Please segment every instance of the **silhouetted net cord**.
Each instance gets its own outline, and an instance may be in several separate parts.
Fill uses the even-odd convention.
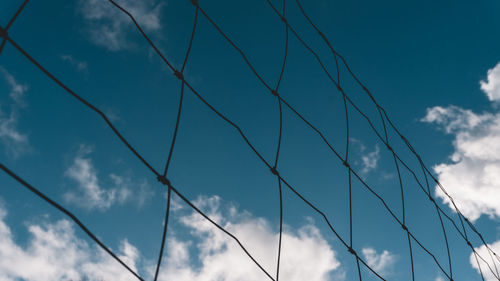
[[[350,70],[347,65],[344,58],[335,52],[334,55],[337,67],[337,81],[333,80],[319,58],[296,33],[289,25],[283,15],[281,17],[286,27],[287,35],[284,61],[278,84],[275,91],[280,107],[280,144],[281,140],[282,112],[281,107],[282,102],[296,114],[314,130],[320,135],[323,140],[343,163],[347,163],[349,139],[347,137],[346,148],[346,157],[344,161],[340,156],[326,140],[320,131],[313,126],[297,112],[285,101],[281,98],[277,92],[283,73],[286,60],[286,50],[288,43],[288,30],[290,29],[292,32],[306,48],[314,54],[321,65],[323,69],[342,93],[345,103],[347,135],[349,131],[346,98],[352,106],[366,118],[377,135],[381,137],[367,116],[362,113],[347,96],[340,87],[340,82],[337,55],[340,57],[351,74],[366,91],[377,106],[384,126],[385,140],[381,139],[389,149],[386,126],[381,112],[382,110],[392,128],[398,133],[418,159],[423,167],[426,179],[425,171],[433,178],[449,198],[451,198],[433,176],[407,141],[397,130],[389,119],[385,110],[378,105],[372,96]],[[171,148],[167,162],[164,175],[159,175],[148,163],[126,140],[117,130],[104,114],[84,99],[77,95],[46,70],[32,58],[11,39],[7,36],[7,28],[1,32],[3,39],[0,48],[0,53],[6,41],[8,41],[47,75],[69,93],[100,115],[114,132],[121,140],[158,178],[162,183],[168,185],[169,193],[172,190],[194,209],[217,227],[234,239],[251,259],[267,274],[270,279],[274,280],[248,252],[238,240],[238,239],[217,224],[193,205],[175,189],[171,185],[165,177],[175,141],[175,133],[172,142]],[[177,71],[166,59],[146,35],[129,12],[117,5],[113,0],[109,1],[129,16],[139,30],[148,42],[172,70],[177,78],[182,79],[181,93],[181,97],[183,92],[183,87],[185,83],[191,91],[219,116],[238,130],[245,141],[259,158],[270,168],[272,173],[277,175],[279,184],[283,181],[285,185],[316,211],[322,215],[333,232],[356,258],[360,281],[361,279],[361,273],[359,267],[359,260],[363,264],[379,278],[384,280],[379,274],[372,270],[336,232],[324,213],[323,213],[303,197],[290,185],[281,177],[276,170],[276,166],[279,153],[279,145],[277,151],[275,166],[271,167],[257,151],[253,146],[240,128],[205,101],[184,79],[185,78],[181,75],[188,57],[186,56],[181,72]],[[467,238],[465,228],[462,221],[462,217],[476,234],[478,234],[481,239],[488,249],[491,258],[491,253],[498,258],[485,242],[481,235],[476,229],[458,210],[455,206],[461,222],[464,234],[461,233],[452,219],[439,207],[430,194],[430,189],[428,195],[432,202],[435,204],[438,214],[443,213],[453,224],[462,237],[466,239],[474,254],[479,267],[478,256],[489,266],[489,264],[477,254]],[[269,89],[271,89],[255,70],[242,50],[237,47],[204,12],[201,8],[202,13],[231,44],[242,56],[253,72],[262,83]],[[410,237],[416,241],[428,254],[432,256],[436,263],[447,277],[451,280],[452,277],[446,274],[432,253],[429,252],[411,233],[405,226],[403,217],[403,223],[400,222],[381,197],[374,193],[382,202],[391,214],[406,231],[410,243]],[[407,169],[411,171],[420,186],[425,192],[416,175],[393,151],[396,165],[399,173],[398,161],[400,161]],[[28,1],[25,1],[21,7],[16,13],[9,23],[8,28],[12,24]],[[350,176],[351,171],[370,191],[375,192],[349,167],[348,171]],[[177,131],[182,103],[180,102],[175,132]],[[281,187],[280,190],[280,217],[282,216],[282,208]],[[350,245],[352,246],[352,223],[351,221]],[[197,1],[191,1],[196,7],[198,12],[199,7]],[[333,52],[333,49],[323,34],[323,39],[327,42]],[[192,39],[191,39],[187,53],[188,55],[191,47]],[[280,237],[282,220],[280,219]],[[404,205],[404,196],[402,192],[402,199]],[[444,225],[441,219],[441,223],[444,231]],[[450,272],[452,272],[451,267],[451,259],[450,262]],[[279,253],[278,255],[278,268],[279,266]],[[279,275],[279,268],[277,274],[277,279]],[[268,2],[273,8],[272,3]],[[194,36],[194,29],[192,36]],[[496,264],[494,263],[496,271]]]
[[[182,110],[183,99],[184,95],[184,90],[185,86],[184,81],[181,81],[181,86],[179,102],[178,111],[175,126],[174,133],[172,139],[170,148],[164,170],[163,177],[166,178],[168,170],[174,149],[175,144],[179,127]],[[165,243],[168,227],[171,199],[171,189],[168,184],[167,202],[166,211],[164,222],[164,227],[161,242],[158,260],[155,272],[154,281],[157,281],[162,260]],[[193,42],[195,36],[198,18],[198,10],[199,9],[195,8],[195,13],[192,32],[191,33],[190,39],[186,53],[180,73],[182,75],[186,66],[190,53]]]
[[[278,164],[282,139],[283,121],[283,113],[281,101],[278,96],[279,87],[283,77],[287,60],[288,52],[288,46],[289,40],[288,31],[288,27],[289,26],[285,25],[285,39],[283,60],[282,65],[277,83],[275,88],[272,93],[277,97],[279,113],[279,124],[278,141],[276,150],[276,154],[273,169],[273,174],[278,167]],[[280,267],[282,244],[283,220],[283,193],[281,181],[280,177],[276,174],[278,184],[279,202],[279,228],[278,247],[278,251],[276,265],[276,281],[279,281]],[[286,8],[286,0],[283,0],[283,14],[285,14]],[[196,6],[197,11],[199,6]]]

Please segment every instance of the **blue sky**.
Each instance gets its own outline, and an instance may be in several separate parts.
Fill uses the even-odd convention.
[[[302,2],[304,9],[375,97],[467,217],[479,229],[492,249],[500,253],[500,112],[500,63],[497,12],[500,6],[497,1],[380,1],[315,1]],[[161,240],[167,189],[115,136],[103,119],[68,94],[20,54],[10,43],[6,45],[0,56],[0,147],[1,162],[79,217],[99,238],[146,279],[152,279]],[[105,0],[30,2],[9,30],[9,36],[70,88],[103,111],[127,139],[157,170],[163,170],[173,134],[181,85],[124,14]],[[184,195],[239,238],[270,273],[275,272],[279,225],[279,197],[277,180],[236,131],[186,89],[178,137],[168,175],[169,181]],[[68,219],[4,174],[0,179],[0,280],[135,280],[97,247]],[[200,14],[191,52],[183,76],[214,107],[239,125],[266,161],[273,163],[278,140],[279,114],[277,99],[258,81],[241,57],[205,18]],[[263,280],[267,278],[235,243],[196,214],[177,197],[173,196],[167,241],[159,280]],[[348,172],[317,134],[288,109],[284,107],[282,144],[278,169],[282,176],[326,214],[343,240],[349,241]],[[284,226],[280,280],[358,280],[355,260],[315,212],[284,187]],[[311,55],[290,32],[287,61],[279,91],[281,96],[323,132],[336,151],[345,156],[346,134],[343,98]],[[265,1],[222,1],[200,1],[200,6],[245,53],[267,84],[276,86],[284,56],[285,26]],[[353,247],[368,264],[388,280],[412,280],[407,236],[379,201],[354,177],[352,187],[353,221]],[[362,117],[349,106],[349,155],[351,167],[381,196],[400,219],[402,215],[400,188],[393,157]],[[128,9],[175,68],[181,68],[192,29],[195,10],[189,1],[116,1]],[[406,225],[449,273],[448,257],[437,212],[407,170],[400,170],[405,192]],[[450,222],[445,222],[451,254],[454,280],[482,280],[473,255]],[[286,1],[286,19],[320,57],[332,74],[336,65],[325,43],[303,17],[295,1]],[[382,132],[382,125],[375,106],[343,66],[339,74],[343,89]],[[447,280],[430,256],[413,242],[415,280]],[[388,130],[392,147],[424,183],[418,162],[392,130]],[[21,2],[8,0],[0,3],[1,26],[5,26]],[[432,184],[431,189],[440,207],[458,223],[458,218],[443,193]],[[488,252],[469,228],[469,238],[479,254],[489,259]],[[378,280],[373,274],[362,268],[363,280]],[[482,262],[485,280],[496,280]],[[271,1],[281,10],[280,1]]]

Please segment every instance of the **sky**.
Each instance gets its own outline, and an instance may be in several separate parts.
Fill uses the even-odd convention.
[[[391,121],[410,142],[446,193],[428,177],[431,193],[440,208],[459,226],[459,218],[448,195],[481,234],[489,247],[500,254],[500,45],[497,1],[301,1],[302,7],[388,114]],[[0,162],[77,216],[95,235],[145,280],[153,280],[161,242],[168,190],[125,146],[100,116],[63,90],[8,42],[0,55]],[[289,30],[287,58],[278,94],[320,131],[343,160],[349,143],[348,163],[359,179],[352,175],[352,247],[369,266],[386,280],[411,280],[412,269],[407,235],[381,202],[381,197],[399,221],[405,216],[405,225],[443,267],[442,271],[427,252],[412,239],[414,280],[447,281],[450,268],[443,230],[436,209],[425,193],[425,178],[418,161],[394,130],[387,127],[390,146],[415,174],[416,179],[400,162],[397,168],[392,154],[356,109],[348,104],[349,135],[342,95],[306,47]],[[163,172],[174,133],[182,85],[124,14],[106,0],[30,1],[9,30],[9,37],[72,90],[100,109],[155,170]],[[235,130],[185,87],[178,133],[167,176],[177,190],[215,221],[232,233],[274,278],[278,250],[280,211],[278,180]],[[137,280],[91,240],[74,222],[2,172],[0,176],[0,280]],[[267,163],[274,163],[279,138],[280,116],[278,99],[260,82],[241,56],[200,12],[192,46],[183,74],[186,81],[217,110],[237,125]],[[234,241],[173,194],[171,202],[167,238],[158,280],[270,280]],[[277,169],[282,177],[326,215],[341,239],[350,242],[348,170],[319,136],[289,108],[282,104],[282,135]],[[359,280],[356,261],[318,213],[283,184],[283,219],[280,280],[342,281]],[[198,1],[201,8],[244,53],[266,85],[276,88],[285,55],[286,26],[266,1],[215,1]],[[176,69],[181,69],[192,32],[195,8],[190,1],[148,0],[116,0],[132,14],[148,36]],[[469,226],[466,231],[473,248],[490,263],[479,262],[451,222],[443,217],[449,247],[453,280],[481,280],[495,280],[495,267],[485,247]],[[302,14],[296,1],[286,0],[285,13],[288,22],[337,79],[336,63],[327,45]],[[341,88],[383,135],[384,129],[377,108],[342,64],[338,73]],[[22,2],[9,0],[0,2],[0,26],[5,27]],[[380,280],[364,266],[360,267],[363,280]],[[402,206],[400,179],[404,188],[404,210]],[[270,1],[281,11],[282,1]],[[375,196],[361,180],[380,196]]]

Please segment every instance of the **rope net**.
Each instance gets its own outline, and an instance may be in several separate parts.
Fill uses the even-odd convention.
[[[158,278],[165,249],[173,193],[204,218],[236,242],[247,257],[271,280],[279,281],[283,230],[283,191],[287,190],[320,216],[335,239],[339,241],[352,256],[359,281],[364,278],[386,280],[382,272],[378,272],[359,254],[360,242],[353,239],[353,224],[357,223],[353,211],[356,207],[356,199],[353,195],[353,187],[356,182],[383,207],[388,218],[401,228],[401,233],[407,242],[409,269],[408,279],[418,280],[418,273],[414,257],[416,249],[422,250],[447,280],[462,280],[454,274],[453,250],[449,240],[451,233],[458,236],[470,250],[478,266],[481,277],[485,281],[485,272],[500,281],[499,267],[500,259],[486,242],[481,233],[459,209],[452,198],[424,162],[422,158],[392,120],[388,113],[351,69],[343,56],[336,51],[328,37],[308,14],[305,5],[299,0],[283,0],[279,7],[267,0],[266,4],[280,20],[284,31],[283,56],[281,67],[273,82],[266,80],[253,64],[250,58],[203,7],[209,3],[191,0],[193,13],[192,30],[187,38],[189,42],[181,65],[176,65],[166,57],[144,30],[131,12],[113,0],[108,0],[109,4],[128,17],[144,40],[170,71],[180,85],[179,100],[173,133],[164,167],[160,170],[152,165],[115,126],[112,121],[103,111],[92,104],[61,80],[27,51],[7,32],[28,4],[25,0],[6,25],[0,28],[0,55],[6,44],[12,46],[45,75],[79,103],[99,115],[112,132],[167,190],[166,209],[164,224],[154,278]],[[276,179],[276,188],[279,196],[279,236],[276,257],[276,271],[271,272],[260,263],[237,237],[213,219],[184,196],[181,187],[177,187],[170,181],[169,170],[180,126],[185,94],[192,94],[224,122],[238,133],[242,141]],[[184,74],[199,27],[201,18],[214,28],[241,59],[241,63],[246,66],[268,93],[274,97],[279,114],[279,130],[273,159],[268,159],[259,151],[243,128],[210,103]],[[348,194],[347,201],[348,207],[349,235],[345,237],[341,235],[326,212],[305,197],[287,177],[280,172],[280,156],[283,133],[283,124],[293,116],[302,122],[325,146],[328,152],[345,171]],[[293,38],[300,43],[303,52],[309,53],[343,101],[345,129],[344,147],[340,148],[333,145],[326,132],[321,130],[284,97],[280,87],[286,70],[289,50],[289,41]],[[360,118],[393,160],[399,187],[400,206],[392,207],[382,195],[363,177],[362,172],[354,167],[352,153],[353,146],[352,123],[353,118]],[[421,241],[418,234],[411,228],[407,216],[408,188],[415,188],[428,199],[439,222],[443,249],[447,257],[439,259],[435,253]],[[73,220],[93,241],[140,281],[145,279],[124,262],[72,213],[0,162],[0,169],[36,195]],[[313,48],[299,31],[287,19],[288,2],[294,2],[302,17],[319,36],[331,55],[326,57]],[[352,79],[369,99],[378,118],[370,117],[355,101],[343,85],[346,78]],[[454,214],[449,214],[434,198],[431,189],[435,184],[444,193],[454,209]],[[472,239],[476,239],[486,247],[487,255],[481,255],[473,246]],[[418,164],[416,169],[409,163],[408,156]]]

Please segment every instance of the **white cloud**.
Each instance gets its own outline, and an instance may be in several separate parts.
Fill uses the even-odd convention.
[[[63,219],[53,223],[39,221],[27,224],[30,235],[27,243],[17,244],[10,228],[5,222],[7,212],[0,203],[0,280],[12,281],[21,279],[33,281],[64,280],[135,280],[134,277],[98,247],[77,237],[71,222]],[[160,273],[160,281],[172,280],[185,281],[199,280],[201,281],[264,280],[268,279],[242,251],[236,243],[197,214],[188,212],[183,208],[175,212],[181,223],[178,227],[185,227],[192,235],[177,236],[178,228],[170,228],[164,260]],[[344,280],[344,274],[334,252],[316,228],[310,223],[295,231],[284,229],[282,249],[281,278],[289,281],[304,280],[316,281],[337,280]],[[220,198],[215,197],[201,197],[194,203],[208,211],[209,215],[238,237],[247,248],[268,271],[274,274],[277,250],[278,235],[265,219],[253,217],[249,212],[239,212],[233,205],[222,212]],[[120,245],[119,257],[133,269],[148,280],[154,275],[155,262],[144,258],[136,248],[124,239]]]
[[[25,92],[27,92],[29,88],[27,85],[19,83],[15,78],[15,77],[2,67],[0,67],[0,71],[10,88],[9,96],[16,102],[18,106],[22,107],[25,106],[24,98]]]
[[[377,168],[378,162],[380,158],[380,150],[378,145],[375,145],[375,150],[366,154],[361,156],[362,163],[362,167],[363,167],[361,171],[362,174],[366,174],[371,171]]]
[[[13,109],[8,117],[0,110],[0,138],[1,142],[5,148],[7,153],[13,157],[16,158],[25,153],[30,151],[31,147],[27,135],[20,132],[17,127],[18,125],[18,114]]]
[[[362,253],[365,258],[368,265],[375,271],[384,275],[390,273],[393,269],[393,267],[397,259],[395,255],[386,250],[383,250],[382,253],[378,253],[372,248],[367,247],[362,249]]]
[[[28,90],[28,86],[20,83],[6,70],[2,67],[0,67],[0,72],[10,88],[9,96],[14,102],[10,107],[11,109],[9,115],[0,109],[0,140],[9,155],[15,158],[31,150],[31,147],[27,135],[19,131],[18,126],[19,118],[18,109],[26,106],[24,99],[25,92]]]
[[[25,246],[17,244],[10,228],[4,221],[7,213],[4,207],[0,205],[0,261],[0,280],[9,281],[20,280],[41,281],[64,280],[117,280],[121,281],[136,280],[129,272],[125,271],[121,265],[102,250],[96,246],[89,246],[87,242],[77,237],[71,223],[67,220],[60,220],[54,223],[28,224],[29,238]],[[135,269],[139,254],[138,250],[124,239],[120,246],[119,257],[132,268]]]
[[[495,268],[492,262],[496,263],[497,268],[500,268],[500,262],[493,257],[493,262],[491,259],[486,246],[483,245],[478,248],[475,248],[478,254],[482,256],[489,264],[495,273]],[[479,257],[478,259],[480,266],[481,264],[481,269],[486,281],[496,281],[498,280],[489,269],[487,264],[483,262]],[[476,269],[479,274],[479,269],[477,264],[476,259],[473,253],[471,253],[470,258],[470,263],[474,269]],[[499,253],[500,251],[500,241],[497,241],[492,244],[489,244],[489,246],[494,252]]]
[[[476,220],[482,215],[495,216],[500,217],[500,167],[500,113],[476,113],[472,111],[454,106],[438,107],[429,108],[422,121],[439,125],[446,133],[454,136],[453,146],[455,151],[450,155],[450,162],[439,164],[433,167],[438,176],[440,182],[455,201],[462,213],[472,220]],[[454,209],[450,201],[440,188],[436,187],[436,195],[441,198]],[[497,73],[497,70],[488,70],[489,83],[494,83],[493,73]],[[489,88],[482,81],[482,88],[488,95],[492,93]]]
[[[87,156],[94,151],[92,147],[85,145],[81,145],[78,152],[71,165],[65,172],[65,176],[75,181],[78,185],[78,190],[71,190],[65,193],[65,199],[78,205],[79,206],[90,210],[95,209],[102,211],[109,209],[114,204],[122,204],[133,200],[140,207],[153,196],[153,192],[146,180],[139,182],[133,182],[130,178],[113,174],[108,175],[113,183],[113,188],[103,188],[100,184],[97,171],[94,166],[92,159]]]
[[[493,68],[488,70],[487,75],[487,77],[486,81],[482,80],[481,82],[480,80],[480,85],[481,89],[485,92],[490,101],[496,101],[500,100],[500,62]]]
[[[87,72],[88,70],[88,66],[87,62],[78,60],[73,57],[74,56],[68,55],[61,55],[60,58],[64,61],[68,62],[71,66],[76,68],[78,71],[83,72]]]
[[[97,0],[80,0],[79,4],[79,8],[84,18],[88,21],[90,38],[94,44],[107,48],[107,50],[116,51],[123,49],[129,48],[131,44],[128,39],[128,33],[134,25],[127,16],[107,1]],[[158,31],[161,29],[160,16],[160,11],[163,5],[155,0],[134,1],[134,0],[115,1],[130,12],[136,19],[141,26],[147,31]]]
[[[493,119],[495,117],[491,114],[487,113],[478,115],[470,110],[465,109],[455,106],[450,106],[445,108],[440,106],[436,106],[428,109],[425,117],[421,119],[422,122],[435,123],[439,125],[443,128],[445,132],[449,134],[454,133],[465,130],[471,130],[475,128],[482,123]]]
[[[371,171],[377,168],[380,157],[380,147],[376,143],[374,150],[370,152],[364,144],[359,140],[352,137],[348,140],[358,148],[356,149],[351,149],[355,154],[349,154],[354,156],[354,164],[359,166],[361,169],[360,174],[364,177]],[[383,173],[382,178],[392,177],[393,176],[384,172],[380,172]]]
[[[191,234],[195,237],[196,244],[172,238],[168,239],[167,250],[168,254],[161,272],[162,280],[177,280],[181,281],[194,280],[206,281],[211,280],[227,281],[232,280],[267,280],[266,276],[243,252],[235,242],[195,212],[181,218],[181,223],[189,229]],[[334,252],[315,226],[308,224],[294,232],[285,228],[282,240],[282,251],[280,271],[280,279],[293,281],[298,280],[318,281],[323,280],[343,280],[343,275],[339,263]],[[219,197],[201,197],[194,203],[203,208],[208,214],[229,231],[239,238],[249,251],[270,274],[275,275],[278,241],[278,235],[265,219],[252,217],[248,212],[238,212],[235,207],[230,207],[227,213],[222,214]],[[192,247],[196,247],[198,253],[197,257],[192,255]],[[335,272],[339,278],[332,279]]]
[[[124,191],[120,193],[121,198],[117,198],[119,202],[124,202],[130,199],[133,199],[135,204],[140,208],[153,197],[155,193],[152,189],[148,182],[144,179],[140,181],[134,181],[129,177],[125,176],[121,176],[114,174],[110,174],[109,177],[113,182],[115,187],[121,188]]]

